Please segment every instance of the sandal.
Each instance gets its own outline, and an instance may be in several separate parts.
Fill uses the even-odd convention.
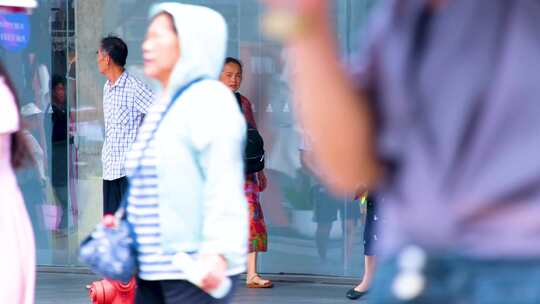
[[[263,279],[257,274],[256,274],[252,276],[246,281],[246,287],[249,288],[271,288],[274,286],[273,285],[272,281]],[[258,279],[257,283],[253,280]]]

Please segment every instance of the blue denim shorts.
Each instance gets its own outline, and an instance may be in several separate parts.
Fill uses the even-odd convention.
[[[514,260],[488,260],[470,259],[459,257],[428,257],[424,267],[419,272],[424,279],[425,284],[421,291],[413,298],[403,299],[398,297],[399,292],[396,292],[397,279],[403,271],[398,265],[397,258],[382,260],[375,276],[374,287],[369,297],[370,303],[383,304],[413,303],[418,304],[540,304],[540,259]]]

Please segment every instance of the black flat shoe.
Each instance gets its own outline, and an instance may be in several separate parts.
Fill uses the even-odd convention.
[[[362,297],[369,292],[367,291],[365,291],[361,292],[357,291],[353,288],[349,290],[348,290],[346,294],[346,297],[352,300],[356,300]]]

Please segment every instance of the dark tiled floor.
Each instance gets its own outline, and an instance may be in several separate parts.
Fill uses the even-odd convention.
[[[316,303],[325,304],[354,303],[367,303],[367,300],[357,301],[351,301],[345,298],[344,294],[349,287],[345,285],[334,285],[307,283],[276,282],[273,289],[261,290],[247,289],[242,286],[237,292],[233,303],[238,304],[256,303],[265,304],[284,304],[293,303],[297,304],[308,303],[312,304]],[[36,298],[36,304],[57,304],[61,303],[78,304],[85,304],[89,303],[85,286],[89,283],[97,278],[93,275],[81,274],[53,273],[48,273],[40,272],[37,277]]]

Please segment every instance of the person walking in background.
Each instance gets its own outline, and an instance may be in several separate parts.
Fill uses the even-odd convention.
[[[33,92],[33,102],[37,105],[40,110],[44,111],[50,101],[51,96],[50,91],[51,79],[48,66],[50,65],[50,60],[47,56],[48,53],[40,49],[39,42],[40,38],[32,39],[27,56],[27,63],[24,65],[26,69],[25,74],[26,74],[27,88]]]
[[[51,79],[49,71],[50,63],[50,58],[46,55],[49,53],[42,50],[38,46],[43,37],[38,35],[30,40],[28,49],[22,52],[25,60],[22,65],[22,72],[23,84],[19,92],[22,105],[33,103],[37,106],[42,113],[47,113],[47,110],[50,106],[51,100]],[[45,167],[46,172],[50,172],[51,162],[51,152],[52,146],[50,140],[50,130],[46,130],[47,123],[44,119],[44,115],[34,118],[42,120],[35,127],[39,127],[34,134],[35,137],[44,151]]]
[[[152,104],[154,98],[153,93],[148,86],[125,70],[125,66],[128,55],[128,48],[122,39],[114,36],[109,36],[102,39],[97,54],[97,64],[100,73],[107,77],[107,81],[104,86],[103,93],[103,105],[105,128],[105,139],[102,153],[103,175],[103,214],[112,214],[116,211],[127,189],[127,181],[124,164],[126,155],[135,139],[144,116]]]
[[[247,204],[243,189],[244,181],[242,159],[246,130],[245,122],[230,90],[217,80],[224,61],[227,35],[225,22],[222,16],[206,7],[173,3],[163,3],[150,8],[151,21],[142,47],[145,74],[161,83],[162,94],[145,119],[126,163],[130,186],[127,205],[127,219],[133,227],[138,265],[136,303],[228,303],[233,292],[229,292],[219,299],[210,296],[231,278],[233,290],[237,276],[245,270],[248,228]],[[198,265],[203,265],[206,271],[200,269],[201,281],[193,281],[188,271],[177,262],[188,253]]]
[[[375,255],[375,244],[377,240],[375,225],[378,221],[378,217],[375,213],[375,205],[373,196],[368,197],[367,192],[356,191],[354,199],[350,200],[346,198],[339,199],[332,195],[324,185],[317,184],[312,188],[318,193],[312,193],[312,198],[314,201],[314,219],[317,224],[316,239],[319,255],[324,261],[326,257],[327,244],[332,224],[336,219],[336,214],[339,208],[342,219],[342,232],[347,235],[344,245],[343,255],[345,260],[351,256],[354,239],[354,234],[358,218],[360,215],[360,204],[366,204],[366,210],[363,240],[364,246],[364,273],[361,282],[356,286],[346,292],[346,297],[352,300],[360,299],[368,292],[375,273],[376,260]],[[302,165],[307,168],[317,177],[321,180],[325,179],[318,163],[311,150],[310,138],[305,131],[303,131],[301,143],[299,148]],[[348,266],[347,262],[344,266]]]
[[[47,178],[45,171],[45,155],[44,148],[39,143],[37,139],[40,131],[42,118],[41,116],[43,113],[35,103],[31,102],[22,106],[21,111],[22,121],[25,127],[21,132],[28,146],[35,164],[33,170],[35,170],[33,179],[35,179],[39,185],[45,185]],[[25,192],[36,192],[34,191],[22,191]]]
[[[249,218],[249,231],[248,256],[246,286],[249,288],[270,288],[274,284],[269,280],[262,279],[257,272],[257,256],[258,252],[267,252],[267,232],[262,207],[261,208],[259,193],[265,191],[267,184],[267,180],[263,170],[255,173],[247,174],[245,180],[245,194],[248,202]],[[237,59],[231,57],[227,57],[220,75],[220,81],[226,85],[234,93],[241,110],[247,123],[256,129],[257,126],[253,112],[251,102],[245,96],[241,95],[238,91],[241,85],[243,74],[243,67],[241,62]]]
[[[379,243],[379,266],[370,298],[372,303],[507,303],[508,299],[521,304],[540,303],[540,220],[540,164],[536,151],[540,151],[540,87],[537,80],[540,76],[540,47],[537,28],[540,24],[540,8],[537,1],[401,0],[382,1],[372,17],[365,47],[352,67],[352,78],[340,63],[329,15],[332,1],[298,0],[294,1],[266,0],[271,12],[266,23],[267,29],[290,47],[289,57],[299,67],[293,83],[300,119],[312,138],[313,150],[335,192],[353,192],[361,185],[376,191],[385,201],[377,206],[386,221],[379,232],[384,236]],[[282,17],[290,21],[283,27]],[[320,64],[324,63],[324,73],[320,72]]]
[[[65,90],[65,80],[62,76],[54,75],[52,81],[52,96],[51,101],[45,112],[47,114],[45,118],[46,134],[50,134],[50,139],[51,147],[50,152],[52,161],[51,162],[52,167],[51,174],[52,185],[55,191],[56,196],[60,202],[61,210],[61,219],[59,227],[62,235],[66,236],[67,234],[69,211],[68,213],[68,117],[68,113]]]
[[[367,192],[362,193],[357,192],[355,201],[366,205],[365,223],[363,236],[364,240],[364,270],[362,279],[358,285],[350,289],[346,293],[346,297],[352,300],[360,299],[366,295],[371,287],[376,268],[376,259],[375,250],[378,237],[376,233],[376,224],[380,222],[376,212],[376,207],[374,199],[374,196],[369,196]]]
[[[360,218],[360,205],[349,197],[336,197],[323,185],[319,182],[315,182],[311,189],[310,194],[311,201],[314,209],[313,220],[317,225],[315,237],[318,253],[322,263],[328,263],[327,259],[328,245],[333,224],[337,220],[339,215],[342,234],[344,242],[342,248],[342,260],[344,268],[349,268],[350,257],[352,253],[354,241],[354,233]]]
[[[21,132],[31,154],[33,162],[16,171],[17,181],[21,191],[31,221],[36,243],[36,250],[48,250],[50,245],[49,238],[50,238],[43,213],[43,208],[45,208],[47,186],[49,183],[45,171],[45,155],[44,148],[39,144],[38,140],[40,132],[43,113],[35,103],[31,102],[21,107],[22,124],[26,127]]]
[[[34,304],[35,268],[35,246],[31,223],[15,176],[14,170],[29,164],[32,160],[31,152],[20,129],[20,116],[14,90],[10,79],[0,63],[0,184],[2,188],[0,195],[0,236],[4,247],[0,261],[0,268],[4,273],[0,278],[0,303]]]

